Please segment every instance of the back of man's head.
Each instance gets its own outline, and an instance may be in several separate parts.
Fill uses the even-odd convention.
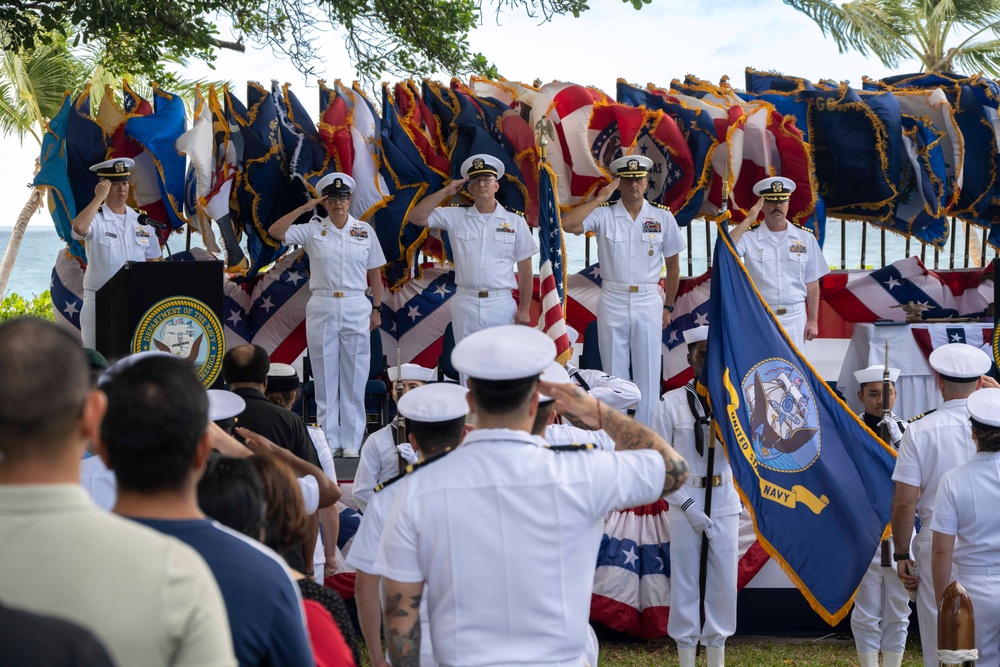
[[[455,419],[438,422],[423,422],[406,419],[407,432],[412,435],[422,455],[426,458],[454,448],[460,444],[465,432],[466,417],[462,416]]]
[[[222,372],[224,381],[229,385],[250,383],[262,385],[266,384],[270,362],[268,354],[262,346],[248,344],[235,347],[227,351],[223,359]]]
[[[493,416],[514,416],[526,413],[529,408],[530,399],[533,395],[540,377],[536,376],[511,380],[485,380],[474,378],[469,378],[468,385],[477,412]]]
[[[70,334],[53,324],[37,318],[23,317],[0,325],[0,454],[6,463],[14,463],[21,459],[46,456],[61,450],[68,443],[82,412],[90,387],[88,363],[80,343]]]
[[[546,430],[552,417],[555,405],[554,401],[547,401],[545,402],[540,402],[537,410],[531,432],[532,435],[540,436],[544,436]]]
[[[177,489],[185,483],[191,472],[199,441],[206,431],[208,420],[208,397],[191,364],[173,357],[156,356],[140,360],[118,373],[103,388],[108,397],[108,410],[101,427],[101,438],[121,490],[149,493]]]

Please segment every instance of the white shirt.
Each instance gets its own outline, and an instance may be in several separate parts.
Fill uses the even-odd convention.
[[[543,439],[545,444],[555,446],[574,444],[593,444],[602,451],[615,451],[615,443],[607,433],[602,430],[588,431],[569,424],[551,424],[546,427]]]
[[[511,212],[498,204],[491,214],[480,214],[475,206],[436,208],[428,217],[428,227],[442,229],[448,232],[454,258],[456,281],[457,286],[478,290],[511,289],[517,288],[513,266],[515,262],[527,259],[538,252],[538,247],[523,217]]]
[[[691,411],[687,398],[692,382],[688,385],[668,392],[661,397],[654,415],[651,428],[670,443],[678,453],[688,462],[690,474],[701,477],[707,477],[707,460],[709,440],[706,426],[702,426],[705,432],[704,455],[698,455],[695,442],[695,418]],[[711,516],[722,516],[740,514],[741,503],[732,480],[713,488]],[[693,498],[700,508],[704,509],[705,489],[685,484],[682,488],[665,498],[671,506],[680,506],[689,498]],[[713,475],[731,474],[729,462],[723,447],[717,441],[713,467]]]
[[[615,377],[596,369],[580,369],[567,365],[566,369],[572,381],[582,387],[581,380],[586,383],[588,393],[613,409],[623,411],[636,408],[641,400],[641,392],[635,383],[621,378]]]
[[[138,212],[127,206],[124,214],[115,214],[106,204],[98,209],[85,236],[73,232],[73,238],[84,242],[88,262],[83,283],[83,289],[97,291],[128,261],[144,261],[161,257],[161,251],[159,242],[152,227],[138,224]]]
[[[625,284],[658,284],[665,259],[677,254],[686,247],[675,218],[668,209],[655,206],[644,200],[639,213],[634,221],[620,200],[611,206],[599,206],[583,222],[584,231],[595,233],[597,239],[602,279]]]
[[[375,432],[367,438],[361,449],[359,462],[355,475],[353,486],[353,496],[361,512],[365,513],[377,485],[399,474],[398,455],[395,439],[395,432],[391,424]]]
[[[973,567],[996,567],[1000,561],[1000,512],[996,512],[1000,504],[1000,452],[980,452],[967,462],[947,472],[942,476],[936,501],[931,529],[936,532],[956,536],[952,563],[958,566]]]
[[[436,660],[443,665],[479,666],[517,663],[578,665],[587,648],[588,620],[595,565],[606,512],[653,502],[661,496],[666,468],[661,454],[651,450],[609,453],[599,451],[555,452],[538,446],[527,432],[502,429],[478,429],[467,435],[461,446],[431,466],[412,472],[389,515],[376,563],[376,574],[401,582],[426,582],[432,638]]]
[[[328,217],[315,216],[307,223],[291,226],[285,235],[285,243],[303,246],[310,259],[310,287],[312,291],[366,290],[368,286],[367,271],[383,266],[386,262],[374,229],[368,224],[349,216],[343,228],[338,230]]]
[[[944,402],[939,409],[910,423],[901,440],[892,480],[919,487],[920,493],[917,503],[917,512],[923,526],[931,526],[935,500],[941,478],[946,472],[967,462],[975,453],[975,447],[971,434],[971,426],[965,399],[957,399]]]
[[[788,223],[785,232],[772,233],[764,223],[745,232],[736,245],[736,252],[743,258],[744,264],[756,287],[769,306],[795,306],[803,303],[807,295],[806,285],[829,273],[829,267],[815,238],[809,231]]]
[[[404,478],[382,489],[373,495],[355,536],[345,561],[355,569],[368,573],[375,573],[375,564],[387,517],[398,494],[408,480]],[[426,667],[434,664],[428,610],[428,600],[425,586],[419,609],[421,628],[421,666]]]

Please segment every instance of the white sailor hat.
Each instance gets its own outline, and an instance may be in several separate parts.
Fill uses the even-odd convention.
[[[131,158],[114,158],[92,165],[88,170],[96,172],[98,177],[106,179],[110,181],[125,181],[130,180],[130,171],[135,163]]]
[[[690,345],[707,340],[709,332],[709,327],[702,325],[684,331],[683,334],[685,344]]]
[[[754,194],[768,201],[787,201],[796,188],[795,183],[790,179],[782,177],[769,177],[759,181],[754,185],[753,190]]]
[[[460,167],[460,171],[463,178],[472,178],[483,175],[491,175],[498,179],[504,175],[505,169],[502,161],[491,155],[487,154],[476,154],[466,159]]]
[[[299,385],[299,378],[297,372],[291,365],[282,363],[271,363],[269,367],[267,385],[268,390],[280,392],[293,391],[298,389]]]
[[[580,338],[579,332],[574,328],[568,325],[566,327],[568,337],[571,345],[579,342]]]
[[[540,379],[543,381],[556,384],[567,384],[571,382],[570,376],[564,367],[554,360],[541,374]],[[553,401],[553,398],[540,392],[539,397],[539,402],[546,402]]]
[[[538,376],[556,357],[555,343],[548,336],[537,329],[521,325],[504,325],[481,330],[465,338],[457,344],[452,353],[452,365],[460,372],[472,378],[493,381],[514,380]]]
[[[983,388],[972,393],[967,399],[967,408],[973,420],[987,426],[1000,428],[1000,389],[994,388]]]
[[[340,172],[333,172],[322,177],[316,184],[316,191],[323,197],[334,195],[350,195],[356,187],[356,181],[350,176]]]
[[[470,410],[466,396],[469,390],[454,383],[434,383],[416,388],[406,393],[399,401],[397,407],[398,413],[407,419],[425,423],[445,422],[466,416]]]
[[[876,364],[863,369],[855,371],[854,375],[859,385],[863,385],[867,383],[878,382],[882,382],[884,373],[884,366]],[[894,368],[889,369],[891,382],[895,383],[900,373],[900,369]]]
[[[115,376],[133,365],[137,362],[143,359],[160,356],[180,359],[171,353],[157,350],[151,350],[136,353],[129,355],[118,360],[112,364],[102,373],[97,382],[98,387],[103,387],[113,380]]]
[[[955,382],[973,382],[990,370],[992,362],[987,354],[975,346],[963,343],[950,343],[937,348],[929,355],[929,363],[942,379]]]
[[[245,400],[240,396],[230,391],[214,389],[207,390],[209,405],[209,412],[208,416],[210,421],[217,422],[235,417],[243,412],[246,406]]]
[[[398,381],[418,381],[428,383],[433,379],[434,373],[433,369],[428,369],[413,363],[404,363],[397,367],[393,366],[388,368],[388,374],[390,382],[394,383]]]
[[[653,162],[650,158],[640,155],[631,155],[618,158],[610,163],[609,168],[613,175],[618,178],[641,178],[647,176],[653,166]]]

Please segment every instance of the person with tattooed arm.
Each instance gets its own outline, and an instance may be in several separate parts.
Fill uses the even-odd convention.
[[[419,664],[421,637],[420,608],[425,586],[434,658],[439,664],[467,666],[503,664],[563,665],[596,664],[597,644],[588,622],[595,561],[608,511],[647,504],[682,487],[687,477],[688,464],[661,437],[642,424],[607,407],[575,385],[540,382],[539,375],[556,358],[553,340],[536,329],[516,325],[495,327],[469,335],[455,347],[452,358],[455,368],[469,376],[469,403],[477,425],[456,450],[434,464],[409,475],[389,514],[374,568],[383,579],[383,613],[390,660],[394,667]],[[554,400],[557,411],[573,414],[591,427],[605,430],[616,443],[614,453],[570,445],[557,448],[540,448],[530,434],[541,391]]]

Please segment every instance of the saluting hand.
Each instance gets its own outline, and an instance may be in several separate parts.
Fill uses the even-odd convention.
[[[324,204],[326,197],[319,197],[308,200],[304,206],[305,210],[314,210],[318,206]]]
[[[98,198],[102,204],[110,193],[111,183],[108,179],[101,178],[95,187],[95,198]]]
[[[455,195],[460,192],[462,188],[468,179],[465,178],[461,179],[457,179],[450,182],[444,189],[445,194],[449,197]]]
[[[619,187],[620,179],[616,178],[608,184],[604,186],[599,190],[594,199],[599,205],[608,201],[614,192]]]
[[[243,438],[246,446],[249,450],[255,454],[265,454],[279,447],[266,437],[242,427],[237,427],[233,430]]]
[[[751,223],[756,221],[763,207],[764,202],[764,198],[758,198],[757,203],[747,211],[746,216],[746,220],[749,220]]]
[[[596,429],[601,422],[601,417],[599,412],[601,408],[599,402],[576,384],[560,384],[540,381],[538,389],[554,400],[555,410],[573,420],[579,420],[592,429]],[[605,406],[605,410],[609,409]]]

